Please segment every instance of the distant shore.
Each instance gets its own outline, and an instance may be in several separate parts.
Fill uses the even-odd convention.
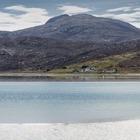
[[[23,73],[25,72],[21,73],[12,72],[9,72],[5,73],[0,73],[0,76],[140,76],[140,73],[126,73],[128,74],[124,73],[112,74],[96,74],[88,73],[84,74],[80,73],[76,73],[72,74],[64,73],[58,74],[60,73],[56,74],[58,73],[25,73],[27,72]]]
[[[140,81],[140,73],[119,74],[88,74],[61,74],[45,73],[0,73],[0,81],[75,81],[73,82],[78,81]]]
[[[42,140],[59,140],[57,139],[66,140],[133,140],[140,140],[140,133],[139,135],[140,129],[140,120],[130,120],[129,121],[115,122],[97,123],[93,123],[73,124],[0,124],[0,135],[1,139],[8,140],[23,140],[27,139]]]

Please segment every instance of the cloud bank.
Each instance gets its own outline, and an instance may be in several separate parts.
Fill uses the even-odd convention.
[[[128,22],[133,25],[139,28],[140,28],[140,8],[130,7],[118,7],[120,8],[108,9],[105,13],[105,14],[96,15],[96,16],[110,18],[121,20],[127,22]]]
[[[118,7],[120,8],[116,8],[107,10],[109,12],[115,12],[122,11],[127,12],[132,10],[132,7]]]
[[[36,26],[42,24],[44,24],[47,20],[51,18],[52,17],[48,16],[48,11],[46,9],[38,8],[29,8],[22,5],[18,5],[14,6],[6,7],[2,10],[4,11],[0,11],[0,30],[12,31],[26,28]]]
[[[48,10],[42,8],[28,7],[21,5],[14,5],[12,6],[6,7],[0,10],[0,31],[11,31],[23,29],[27,28],[32,27],[43,24],[52,17],[50,16]],[[133,25],[140,28],[140,8],[137,6],[129,6],[117,7],[113,9],[110,9],[98,11],[100,9],[91,9],[87,7],[82,7],[74,5],[59,5],[56,9],[59,14],[66,14],[71,15],[85,13],[89,13],[94,15],[94,16],[110,18],[121,20],[127,22],[128,22]],[[100,12],[104,14],[95,14],[93,13],[98,13]]]

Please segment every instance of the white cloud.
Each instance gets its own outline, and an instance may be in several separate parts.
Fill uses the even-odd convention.
[[[118,7],[120,8],[116,8],[107,10],[107,12],[115,12],[122,11],[127,12],[132,10],[132,7]]]
[[[115,15],[115,18],[118,19],[129,22],[132,22],[140,20],[140,12],[133,12],[135,13],[130,13],[132,14],[128,13]]]
[[[128,22],[133,25],[139,28],[140,28],[140,8],[128,7],[123,7],[119,8],[116,8],[116,10],[114,9],[115,10],[111,9],[107,10],[104,14],[98,15],[95,16],[110,18],[120,20],[127,22]],[[123,11],[124,12],[115,13],[119,11]]]
[[[140,17],[140,12],[134,12],[136,13],[126,14],[128,13],[120,14],[108,14],[108,13],[100,15],[96,15],[96,16],[110,18],[116,19],[128,22],[135,22],[139,20],[140,20],[139,15]]]
[[[140,28],[140,22],[132,22],[130,23],[136,27]]]
[[[10,31],[22,29],[35,26],[42,24],[44,24],[47,20],[51,18],[52,17],[48,16],[48,11],[46,9],[38,8],[28,8],[22,5],[18,5],[16,6],[12,6],[4,8],[5,12],[1,12],[0,10],[0,30],[3,30]],[[17,13],[19,12],[24,12],[22,13]],[[14,10],[14,14],[13,12]]]
[[[100,15],[96,15],[94,16],[103,17],[110,18],[124,21],[129,23],[139,28],[140,28],[140,12],[134,12],[136,13],[126,14],[127,13],[123,14],[108,14],[108,13]]]
[[[63,11],[63,14],[70,14],[68,15],[76,14],[85,13],[93,11],[92,9],[81,7],[69,5],[66,6],[62,6],[57,9]]]
[[[140,8],[134,8],[134,11],[140,11]]]

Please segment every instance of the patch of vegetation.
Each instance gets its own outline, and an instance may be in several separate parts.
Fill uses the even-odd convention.
[[[123,72],[123,73],[126,72],[133,72],[132,70],[126,69],[125,68],[118,66],[122,63],[126,61],[128,62],[132,59],[136,57],[139,52],[134,52],[132,53],[127,53],[119,55],[115,55],[104,58],[99,60],[95,60],[87,61],[82,63],[78,63],[71,65],[67,66],[66,69],[58,69],[50,71],[52,73],[78,73],[78,71],[80,72],[83,68],[90,67],[94,67],[98,70],[97,71],[93,73],[103,73],[104,70],[115,70],[120,73]]]

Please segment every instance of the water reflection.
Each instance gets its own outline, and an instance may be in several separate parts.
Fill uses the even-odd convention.
[[[0,81],[140,81],[140,75],[138,74],[128,75],[126,74],[122,75],[124,74],[118,75],[95,75],[91,74],[83,75],[74,74],[76,75],[68,74],[19,74],[15,75],[17,74],[13,75],[15,74],[11,74],[7,75],[0,75]]]

